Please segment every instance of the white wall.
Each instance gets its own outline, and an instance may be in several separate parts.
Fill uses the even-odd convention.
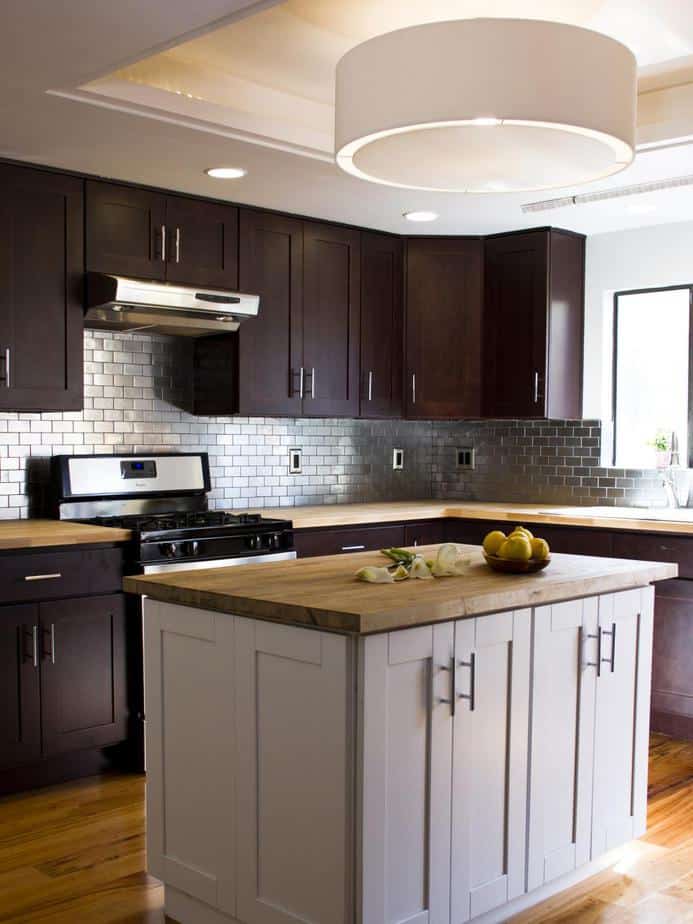
[[[611,389],[613,296],[616,291],[683,284],[693,284],[693,221],[596,235],[587,238],[586,273],[584,397],[583,417],[611,421]]]

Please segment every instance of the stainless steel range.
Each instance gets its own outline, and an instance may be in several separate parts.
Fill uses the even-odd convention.
[[[207,453],[173,453],[169,454],[56,456],[52,460],[52,480],[56,514],[59,518],[128,529],[133,531],[129,567],[144,573],[235,565],[296,558],[291,521],[266,518],[256,514],[235,514],[207,509],[210,480]]]

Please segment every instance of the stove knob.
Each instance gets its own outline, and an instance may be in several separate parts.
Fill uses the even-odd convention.
[[[270,538],[270,548],[277,550],[281,548],[281,535],[278,533],[274,533]]]
[[[170,558],[174,558],[177,553],[177,547],[176,543],[172,542],[168,542],[166,543],[161,543],[159,546],[159,550],[165,557]]]
[[[185,543],[182,548],[184,554],[190,556],[196,556],[200,554],[200,548],[198,540],[193,540]]]
[[[262,538],[260,535],[248,536],[247,544],[250,550],[257,550],[261,549],[262,543]]]

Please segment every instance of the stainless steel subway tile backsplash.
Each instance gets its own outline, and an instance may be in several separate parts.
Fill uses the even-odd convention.
[[[190,414],[192,379],[191,344],[186,339],[87,331],[85,339],[85,400],[82,412],[29,414],[0,412],[0,519],[45,512],[49,456],[60,453],[81,454],[168,451],[208,451],[213,485],[210,501],[215,507],[242,509],[272,506],[422,498],[426,497],[587,504],[625,504],[664,500],[663,492],[654,473],[599,468],[601,427],[598,421],[491,421],[439,422],[197,417]],[[457,469],[455,448],[468,445],[476,448],[476,469]],[[303,448],[303,471],[297,475],[288,474],[288,452],[294,446]],[[392,470],[392,448],[404,449],[404,471]]]

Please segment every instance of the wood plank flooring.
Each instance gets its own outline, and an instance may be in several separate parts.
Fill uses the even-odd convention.
[[[163,889],[145,871],[143,777],[114,775],[77,782],[0,800],[0,923],[9,924],[163,924]],[[647,836],[630,846],[618,865],[512,919],[515,924],[680,924],[693,923],[693,742],[680,742],[661,736],[652,736],[650,751],[650,804]]]

